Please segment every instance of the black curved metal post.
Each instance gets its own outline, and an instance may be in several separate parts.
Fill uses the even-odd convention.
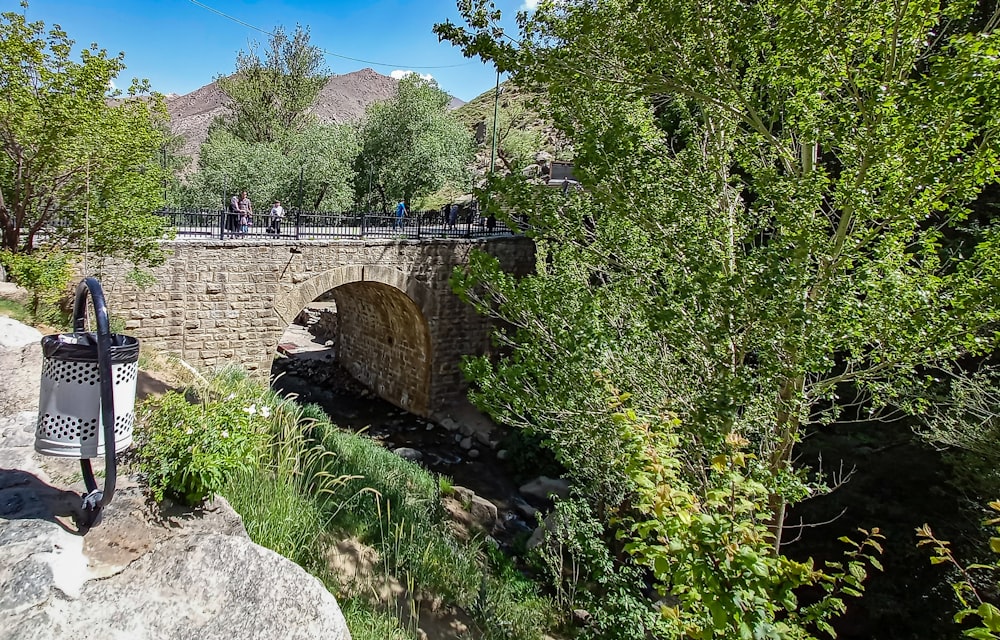
[[[87,295],[90,295],[97,325],[98,369],[100,378],[101,408],[101,419],[104,425],[105,465],[106,470],[104,491],[99,490],[89,458],[81,458],[81,467],[87,492],[83,499],[83,517],[79,525],[89,527],[96,523],[99,518],[101,509],[111,501],[115,489],[117,472],[115,455],[114,408],[114,391],[110,350],[111,344],[110,319],[102,287],[95,277],[87,277],[77,286],[73,314],[73,330],[77,333],[85,332]]]

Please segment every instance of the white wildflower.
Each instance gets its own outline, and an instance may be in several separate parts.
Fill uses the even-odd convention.
[[[221,433],[221,437],[224,439],[229,437],[229,433],[228,430],[223,430]]]
[[[266,419],[270,417],[271,415],[271,410],[269,406],[263,406],[261,409],[261,415]]]
[[[257,408],[255,404],[251,404],[249,407],[245,407],[243,410],[252,416],[256,414],[257,412]]]

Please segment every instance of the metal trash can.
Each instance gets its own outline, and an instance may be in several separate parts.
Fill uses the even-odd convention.
[[[110,318],[102,288],[96,278],[87,277],[77,285],[74,307],[72,333],[45,336],[42,340],[43,358],[35,450],[44,455],[79,458],[86,489],[77,521],[81,528],[90,528],[98,523],[103,509],[113,498],[117,475],[115,454],[131,444],[135,419],[134,408],[138,366],[139,341],[133,337],[110,333]],[[105,485],[103,491],[99,488],[89,459],[105,456]],[[97,331],[87,332],[87,293],[91,298]]]
[[[98,341],[96,333],[50,334],[42,338],[43,363],[35,444],[36,452],[50,456],[80,458],[93,458],[105,455],[105,431],[101,415],[100,374],[98,363]],[[139,341],[133,337],[111,333],[109,350],[114,392],[114,452],[122,451],[131,444],[135,417],[134,408],[138,365]]]

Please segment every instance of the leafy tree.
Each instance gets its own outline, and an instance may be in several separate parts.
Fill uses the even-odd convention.
[[[288,176],[285,183],[288,202],[306,210],[345,211],[351,208],[354,200],[355,160],[359,152],[358,130],[352,125],[316,125],[308,128],[290,141]]]
[[[281,27],[277,27],[271,37],[263,61],[255,50],[238,52],[235,74],[217,78],[218,87],[230,100],[230,113],[225,119],[225,127],[236,136],[248,143],[282,143],[287,135],[303,131],[310,121],[306,111],[328,78],[322,70],[323,54],[319,48],[310,44],[309,29],[298,25],[290,38]]]
[[[312,124],[286,138],[282,146],[275,143],[249,143],[221,127],[213,127],[201,150],[199,159],[200,169],[189,181],[185,196],[188,205],[206,207],[218,207],[227,203],[231,193],[247,190],[259,211],[278,198],[289,208],[300,204],[305,209],[348,210],[353,200],[353,163],[357,153],[356,133],[352,126]]]
[[[77,259],[75,255],[59,251],[29,254],[18,254],[3,250],[0,254],[0,264],[3,264],[16,282],[31,292],[31,316],[35,322],[52,318],[43,312],[64,297],[74,275],[74,265]]]
[[[414,198],[431,193],[449,181],[465,183],[465,171],[471,156],[471,134],[445,110],[450,98],[434,84],[411,74],[401,78],[394,99],[369,106],[360,133],[360,153],[356,162],[358,195],[362,196],[374,188],[383,209],[387,208],[391,200],[402,199],[409,204]]]
[[[511,72],[515,80],[547,93],[557,125],[574,143],[576,171],[586,190],[563,195],[540,192],[512,177],[492,186],[492,210],[516,212],[539,247],[538,274],[517,280],[503,274],[495,262],[481,255],[455,283],[466,297],[510,327],[497,336],[504,358],[471,362],[476,401],[506,422],[544,436],[630,559],[653,572],[659,588],[678,604],[663,611],[693,637],[803,637],[807,621],[795,616],[791,587],[819,580],[778,554],[786,504],[816,492],[791,463],[804,424],[835,421],[850,405],[920,411],[928,405],[929,370],[995,349],[1000,270],[996,228],[986,228],[958,251],[943,249],[942,236],[966,217],[968,204],[996,177],[1000,109],[993,98],[1000,83],[996,15],[980,16],[974,2],[674,2],[619,0],[543,2],[533,15],[520,15],[518,39],[507,39],[491,2],[460,2],[467,26],[437,25],[439,35]],[[628,398],[627,411],[608,399],[608,380]],[[762,594],[769,604],[752,617],[747,604]],[[623,432],[620,415],[640,424]]]
[[[228,116],[212,125],[199,157],[199,172],[189,179],[181,197],[184,204],[205,207],[225,206],[231,193],[247,190],[260,212],[276,198],[289,205],[342,211],[350,207],[353,196],[353,163],[357,153],[356,134],[352,127],[341,125],[320,125],[306,112],[328,77],[321,71],[322,51],[309,43],[309,29],[298,26],[291,38],[279,27],[272,36],[263,61],[255,51],[238,53],[236,73],[217,80],[221,89],[230,99]]]
[[[44,236],[47,244],[79,250],[87,249],[100,255],[124,257],[137,263],[153,263],[160,259],[156,242],[164,229],[152,210],[159,206],[163,173],[157,159],[165,140],[163,123],[167,115],[160,95],[150,94],[148,84],[134,81],[125,98],[108,88],[125,66],[123,53],[113,58],[95,45],[82,51],[80,63],[70,59],[72,41],[56,24],[47,33],[42,22],[27,23],[22,15],[11,12],[0,15],[0,148],[0,225],[3,231],[2,248],[15,253],[32,253]]]

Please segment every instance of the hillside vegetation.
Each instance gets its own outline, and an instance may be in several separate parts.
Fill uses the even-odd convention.
[[[497,104],[497,169],[500,173],[521,169],[534,162],[536,154],[543,151],[558,160],[572,160],[572,148],[567,139],[558,132],[553,121],[547,114],[549,107],[544,94],[526,89],[509,80],[500,84],[500,96]],[[477,138],[477,152],[474,169],[478,175],[485,175],[489,170],[496,89],[491,89],[451,112],[475,134],[478,125],[482,122],[484,135],[481,144]]]

